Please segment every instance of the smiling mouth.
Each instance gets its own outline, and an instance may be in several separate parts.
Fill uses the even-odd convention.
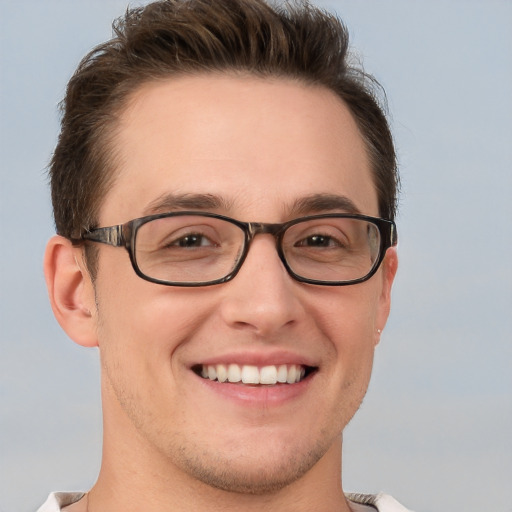
[[[226,364],[217,364],[215,365],[196,365],[192,369],[196,374],[205,379],[222,383],[227,383],[253,385],[266,385],[295,384],[301,382],[318,369],[314,367],[293,364],[285,365],[270,365],[261,367],[250,365]]]

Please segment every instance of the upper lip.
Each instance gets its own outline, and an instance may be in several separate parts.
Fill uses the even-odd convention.
[[[253,352],[247,351],[226,353],[213,356],[202,359],[192,364],[191,367],[199,365],[235,364],[242,365],[249,365],[261,367],[275,365],[297,365],[313,367],[319,366],[309,357],[289,351],[277,350],[270,351],[265,351]]]

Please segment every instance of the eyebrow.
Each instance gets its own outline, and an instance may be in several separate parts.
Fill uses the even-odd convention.
[[[160,196],[149,204],[144,210],[143,215],[150,215],[178,210],[221,211],[227,212],[231,210],[232,203],[223,197],[213,194],[201,194],[191,193],[181,194],[167,193]],[[352,200],[345,196],[333,194],[318,193],[313,194],[297,199],[292,203],[291,208],[285,207],[284,209],[290,217],[333,211],[341,211],[347,213],[358,214],[362,213]]]
[[[211,194],[194,194],[196,193],[178,194],[169,193],[160,196],[149,204],[144,210],[144,215],[168,212],[176,210],[229,210],[230,206],[228,202],[223,198],[219,196]]]
[[[362,213],[352,200],[345,196],[333,194],[318,193],[310,195],[296,200],[293,205],[291,211],[293,215],[302,215],[341,210],[345,213],[358,214]]]

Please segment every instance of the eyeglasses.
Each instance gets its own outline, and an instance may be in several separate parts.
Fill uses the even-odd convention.
[[[148,281],[163,285],[189,287],[207,286],[226,282],[234,278],[240,269],[248,253],[250,245],[256,235],[267,234],[274,236],[278,254],[287,271],[295,280],[310,284],[334,286],[348,285],[366,281],[376,272],[383,259],[388,248],[397,244],[396,226],[393,221],[355,214],[321,214],[299,218],[280,224],[248,223],[212,213],[182,211],[152,215],[136,219],[120,225],[93,229],[85,233],[78,242],[85,240],[127,248],[135,274]]]

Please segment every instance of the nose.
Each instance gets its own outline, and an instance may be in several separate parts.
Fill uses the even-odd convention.
[[[291,326],[299,322],[304,312],[299,295],[299,288],[305,286],[293,280],[288,274],[277,252],[274,236],[264,234],[256,236],[253,240],[247,256],[240,270],[233,280],[223,285],[226,289],[221,306],[221,313],[224,321],[231,327],[247,330],[258,336],[265,337],[277,333],[280,329]]]

